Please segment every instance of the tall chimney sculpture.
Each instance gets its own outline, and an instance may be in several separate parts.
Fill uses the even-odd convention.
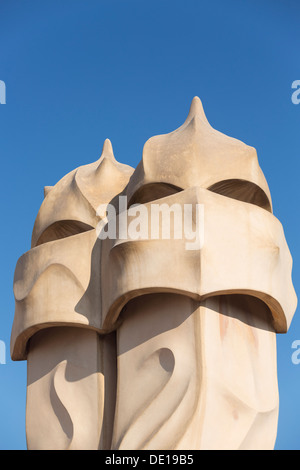
[[[31,249],[18,260],[14,277],[15,315],[11,338],[11,355],[13,360],[27,360],[26,436],[29,449],[105,449],[122,450],[273,449],[276,439],[279,404],[276,355],[276,333],[287,332],[296,308],[297,301],[291,279],[292,261],[281,224],[273,214],[269,188],[259,165],[255,149],[212,128],[206,118],[199,97],[194,97],[186,122],[172,133],[151,137],[145,144],[141,161],[135,170],[115,160],[110,140],[105,141],[100,159],[94,163],[79,167],[65,176],[54,187],[45,187],[45,197],[34,224]]]

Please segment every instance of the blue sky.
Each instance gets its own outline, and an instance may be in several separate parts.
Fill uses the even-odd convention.
[[[26,449],[25,430],[26,362],[12,362],[9,356],[10,332],[14,314],[14,301],[12,287],[15,265],[19,256],[29,249],[33,224],[43,197],[43,186],[55,184],[65,174],[78,166],[98,160],[105,138],[111,139],[116,157],[121,162],[136,166],[140,159],[145,141],[153,135],[169,132],[180,126],[185,119],[193,96],[199,96],[212,126],[255,147],[272,195],[274,213],[283,224],[287,241],[294,260],[293,281],[297,294],[300,286],[299,208],[300,130],[300,105],[291,103],[292,82],[300,78],[299,45],[300,3],[292,0],[208,0],[109,0],[0,0],[0,79],[6,83],[6,105],[0,105],[1,210],[2,216],[1,245],[1,279],[0,339],[6,343],[6,364],[0,364],[0,449]],[[278,374],[280,398],[280,411],[276,449],[300,449],[299,427],[300,419],[300,366],[292,363],[292,342],[300,338],[300,315],[297,311],[288,334],[278,336]]]

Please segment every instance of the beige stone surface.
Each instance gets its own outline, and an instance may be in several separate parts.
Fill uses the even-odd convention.
[[[200,302],[175,294],[150,294],[133,300],[127,306],[122,326],[118,330],[118,383],[115,422],[112,448],[124,450],[133,449],[163,449],[186,450],[209,449],[270,449],[274,446],[277,426],[278,400],[276,365],[276,339],[274,331],[270,325],[270,313],[264,303],[254,298],[242,295],[216,296]]]
[[[179,189],[185,189],[195,186],[210,189],[216,192],[259,205],[270,211],[272,205],[270,193],[267,183],[258,162],[256,150],[240,141],[215,130],[209,123],[205,115],[200,99],[196,96],[192,102],[188,116],[184,124],[171,133],[152,137],[144,145],[142,160],[137,167],[130,180],[127,191],[129,202],[146,202],[157,197],[161,197]]]
[[[12,329],[11,341],[13,346],[12,353],[12,358],[17,360],[26,358],[28,340],[37,330],[58,325],[87,327],[100,330],[101,324],[101,303],[99,286],[100,280],[98,270],[94,270],[93,278],[91,280],[91,271],[95,264],[100,264],[100,254],[98,248],[96,230],[91,230],[86,232],[40,245],[25,253],[18,261],[15,272],[14,284],[15,306],[15,317]]]
[[[138,240],[107,239],[103,240],[101,253],[102,267],[101,283],[102,287],[102,306],[103,328],[110,329],[127,301],[139,293],[160,292],[171,292],[183,294],[199,300],[215,295],[236,293],[252,295],[265,301],[272,313],[275,331],[283,333],[287,331],[296,307],[297,301],[291,278],[292,260],[280,222],[269,212],[257,206],[230,199],[201,188],[190,188],[159,200],[171,207],[175,203],[183,207],[185,203],[202,204],[204,208],[204,243],[200,250],[186,250],[186,239],[156,239],[146,238]],[[150,203],[146,203],[149,208],[146,215],[151,214]],[[148,227],[152,226],[149,220]]]
[[[14,360],[27,360],[28,374],[26,416],[28,449],[273,449],[276,437],[279,399],[277,382],[276,333],[286,333],[291,323],[297,303],[292,281],[292,259],[281,223],[273,213],[270,191],[258,161],[255,149],[214,129],[208,122],[199,98],[194,97],[186,120],[177,130],[148,140],[143,149],[141,161],[135,170],[116,161],[110,141],[106,139],[99,161],[74,169],[53,186],[44,186],[44,198],[33,228],[31,249],[20,258],[15,269],[14,290],[16,307],[11,337],[11,355]],[[161,216],[153,211],[155,207],[163,211]]]
[[[99,204],[109,203],[113,198],[125,188],[133,171],[132,167],[117,162],[113,153],[112,145],[109,139],[105,139],[100,159],[93,163],[82,166],[72,171],[62,178],[55,186],[44,189],[45,198],[38,213],[34,226],[32,236],[32,247],[54,240],[77,234],[92,228],[96,227],[99,220],[97,213],[97,209]]]
[[[95,331],[85,329],[69,327],[53,327],[36,333],[31,339],[27,361],[28,367],[28,379],[26,409],[26,430],[28,449],[39,450],[48,449],[68,450],[110,448],[115,404],[115,394],[116,384],[115,367],[116,355],[114,338],[109,335],[100,337]]]

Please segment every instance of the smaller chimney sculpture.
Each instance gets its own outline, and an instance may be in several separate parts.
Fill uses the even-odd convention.
[[[292,261],[281,224],[273,214],[269,188],[259,165],[255,149],[212,128],[206,118],[199,98],[194,97],[186,122],[172,133],[151,137],[145,144],[141,161],[135,170],[115,160],[110,140],[105,141],[100,160],[80,167],[65,176],[54,187],[45,187],[45,197],[34,224],[31,249],[18,260],[14,277],[15,315],[11,338],[11,355],[13,360],[27,360],[26,436],[29,449],[195,450],[208,449],[273,449],[276,440],[279,400],[277,379],[276,334],[287,332],[296,308],[297,301],[291,279]]]

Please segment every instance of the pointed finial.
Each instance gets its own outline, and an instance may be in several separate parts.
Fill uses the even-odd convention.
[[[105,139],[102,150],[101,157],[105,158],[109,158],[115,160],[114,154],[113,152],[113,148],[110,140],[108,138],[106,139]]]
[[[195,96],[192,101],[187,119],[186,118],[186,122],[187,122],[191,121],[194,117],[198,117],[199,118],[207,123],[208,123],[207,118],[206,118],[202,103],[199,97],[197,96]]]
[[[53,186],[45,186],[44,189],[44,198],[48,195],[51,190],[52,190]]]

